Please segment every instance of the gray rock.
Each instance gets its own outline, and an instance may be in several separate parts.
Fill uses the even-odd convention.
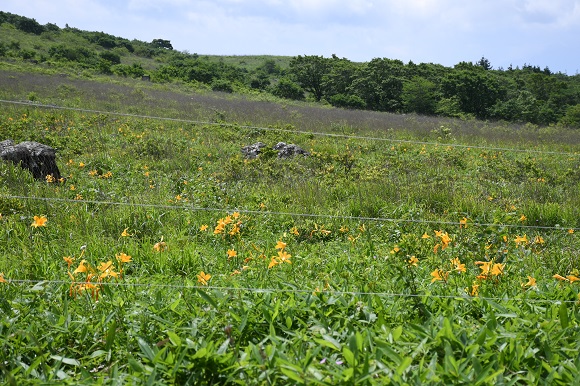
[[[308,156],[309,153],[297,145],[293,144],[288,144],[284,142],[279,142],[271,148],[278,153],[278,158],[283,159],[294,157],[296,155],[301,155]],[[263,142],[258,142],[252,145],[244,146],[242,149],[242,153],[246,159],[254,159],[258,157],[262,150],[266,146]]]
[[[4,160],[13,162],[30,171],[35,179],[45,179],[49,175],[53,176],[54,181],[58,181],[62,178],[57,165],[55,156],[56,152],[52,147],[37,142],[27,141],[16,144],[11,139],[0,142],[0,158]]]
[[[257,158],[260,153],[262,148],[266,147],[265,143],[260,142],[251,145],[245,146],[244,146],[241,151],[245,159],[253,159]]]
[[[278,151],[278,158],[284,159],[291,158],[297,155],[309,156],[309,153],[303,149],[299,146],[294,144],[286,144],[280,141],[273,149]]]

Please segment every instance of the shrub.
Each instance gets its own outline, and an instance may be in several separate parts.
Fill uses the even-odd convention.
[[[234,92],[232,84],[226,80],[216,80],[211,83],[211,87],[213,91],[217,91],[230,93]]]
[[[564,116],[560,121],[560,123],[561,123],[568,126],[576,128],[580,128],[580,104],[576,104],[578,105],[570,106],[568,107]]]
[[[287,78],[282,78],[277,85],[274,86],[272,90],[272,94],[281,98],[291,99],[296,100],[304,100],[304,91],[299,85],[295,83],[291,80]]]
[[[363,99],[358,96],[354,95],[337,94],[329,97],[329,102],[332,106],[344,108],[364,109],[367,106]]]
[[[100,58],[101,58],[108,61],[112,64],[120,64],[121,60],[120,55],[114,52],[108,51],[104,51],[99,54]]]

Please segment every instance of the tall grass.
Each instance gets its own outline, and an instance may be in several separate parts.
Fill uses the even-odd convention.
[[[573,383],[577,380],[579,252],[578,157],[578,142],[577,132],[556,132],[551,129],[340,110],[207,93],[183,92],[135,82],[118,83],[0,72],[3,99],[20,100],[33,91],[38,102],[103,111],[96,112],[1,104],[0,133],[16,141],[36,140],[57,148],[57,161],[65,180],[58,182],[36,181],[14,164],[0,163],[1,277],[8,283],[0,283],[0,340],[5,348],[0,363],[0,380],[10,384],[84,383],[247,384],[305,383],[326,384]],[[256,160],[243,160],[241,147],[259,141],[271,146],[281,141],[301,145],[311,156],[283,160],[268,151]],[[104,111],[186,119],[190,122],[108,114]]]

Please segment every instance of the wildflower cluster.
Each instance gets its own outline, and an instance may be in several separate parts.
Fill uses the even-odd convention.
[[[125,264],[131,262],[132,257],[124,253],[118,253],[115,257],[116,264],[111,259],[105,262],[101,262],[96,266],[91,265],[86,259],[82,259],[86,250],[83,248],[81,255],[77,258],[66,256],[62,258],[67,264],[67,273],[72,282],[69,291],[70,296],[76,298],[76,296],[85,292],[90,292],[91,297],[95,300],[98,300],[99,292],[101,291],[103,283],[112,279],[110,278],[121,279],[124,271],[123,266]],[[75,260],[80,260],[80,262],[74,271],[70,271],[71,267],[75,262]]]
[[[272,256],[270,261],[268,265],[268,269],[270,269],[276,266],[277,265],[285,263],[292,264],[291,260],[291,254],[287,253],[285,249],[287,245],[286,243],[280,240],[279,239],[275,247],[275,248],[278,252],[277,251],[277,256]]]
[[[218,220],[215,227],[213,231],[214,235],[222,235],[225,237],[226,234],[232,237],[240,234],[242,225],[241,217],[239,212],[234,212],[234,213]],[[203,226],[199,229],[203,231],[207,229],[207,226]]]

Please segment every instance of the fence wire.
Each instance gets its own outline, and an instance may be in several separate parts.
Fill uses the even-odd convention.
[[[419,219],[409,219],[382,217],[371,217],[306,213],[257,210],[238,208],[199,207],[191,205],[170,205],[143,203],[110,201],[88,200],[80,200],[61,198],[24,196],[14,195],[2,195],[1,197],[8,199],[17,199],[78,204],[87,204],[117,206],[125,206],[141,208],[148,208],[170,210],[181,210],[203,212],[219,212],[247,214],[267,216],[283,216],[303,218],[316,218],[334,220],[356,221],[363,222],[381,222],[406,223],[458,226],[492,227],[505,228],[537,229],[548,230],[557,230],[569,232],[573,232],[580,231],[580,228],[556,226],[545,226],[518,224],[471,222],[461,222]]]
[[[449,299],[467,301],[477,299],[489,301],[506,302],[549,303],[555,304],[570,303],[580,303],[580,300],[543,299],[526,297],[517,298],[513,297],[488,297],[482,296],[456,295],[420,294],[361,291],[328,290],[284,288],[272,288],[209,286],[169,284],[129,282],[101,282],[103,283],[75,281],[75,282],[60,280],[41,280],[13,279],[5,278],[6,284],[23,285],[33,285],[38,289],[46,285],[55,284],[64,286],[89,284],[97,286],[137,288],[151,288],[181,290],[212,291],[235,292],[261,293],[274,294],[310,294],[315,295],[320,294],[344,296],[377,296],[383,298],[420,298]]]
[[[0,103],[20,105],[42,108],[73,111],[87,113],[155,120],[185,123],[209,126],[216,126],[255,130],[272,131],[293,134],[321,136],[335,138],[351,139],[371,141],[378,141],[394,143],[410,144],[469,149],[536,154],[559,155],[574,157],[580,157],[580,152],[566,152],[511,148],[450,143],[445,143],[413,140],[393,139],[381,137],[374,137],[353,135],[299,130],[236,124],[232,123],[206,121],[138,114],[114,112],[81,108],[76,108],[22,101],[0,100]]]

